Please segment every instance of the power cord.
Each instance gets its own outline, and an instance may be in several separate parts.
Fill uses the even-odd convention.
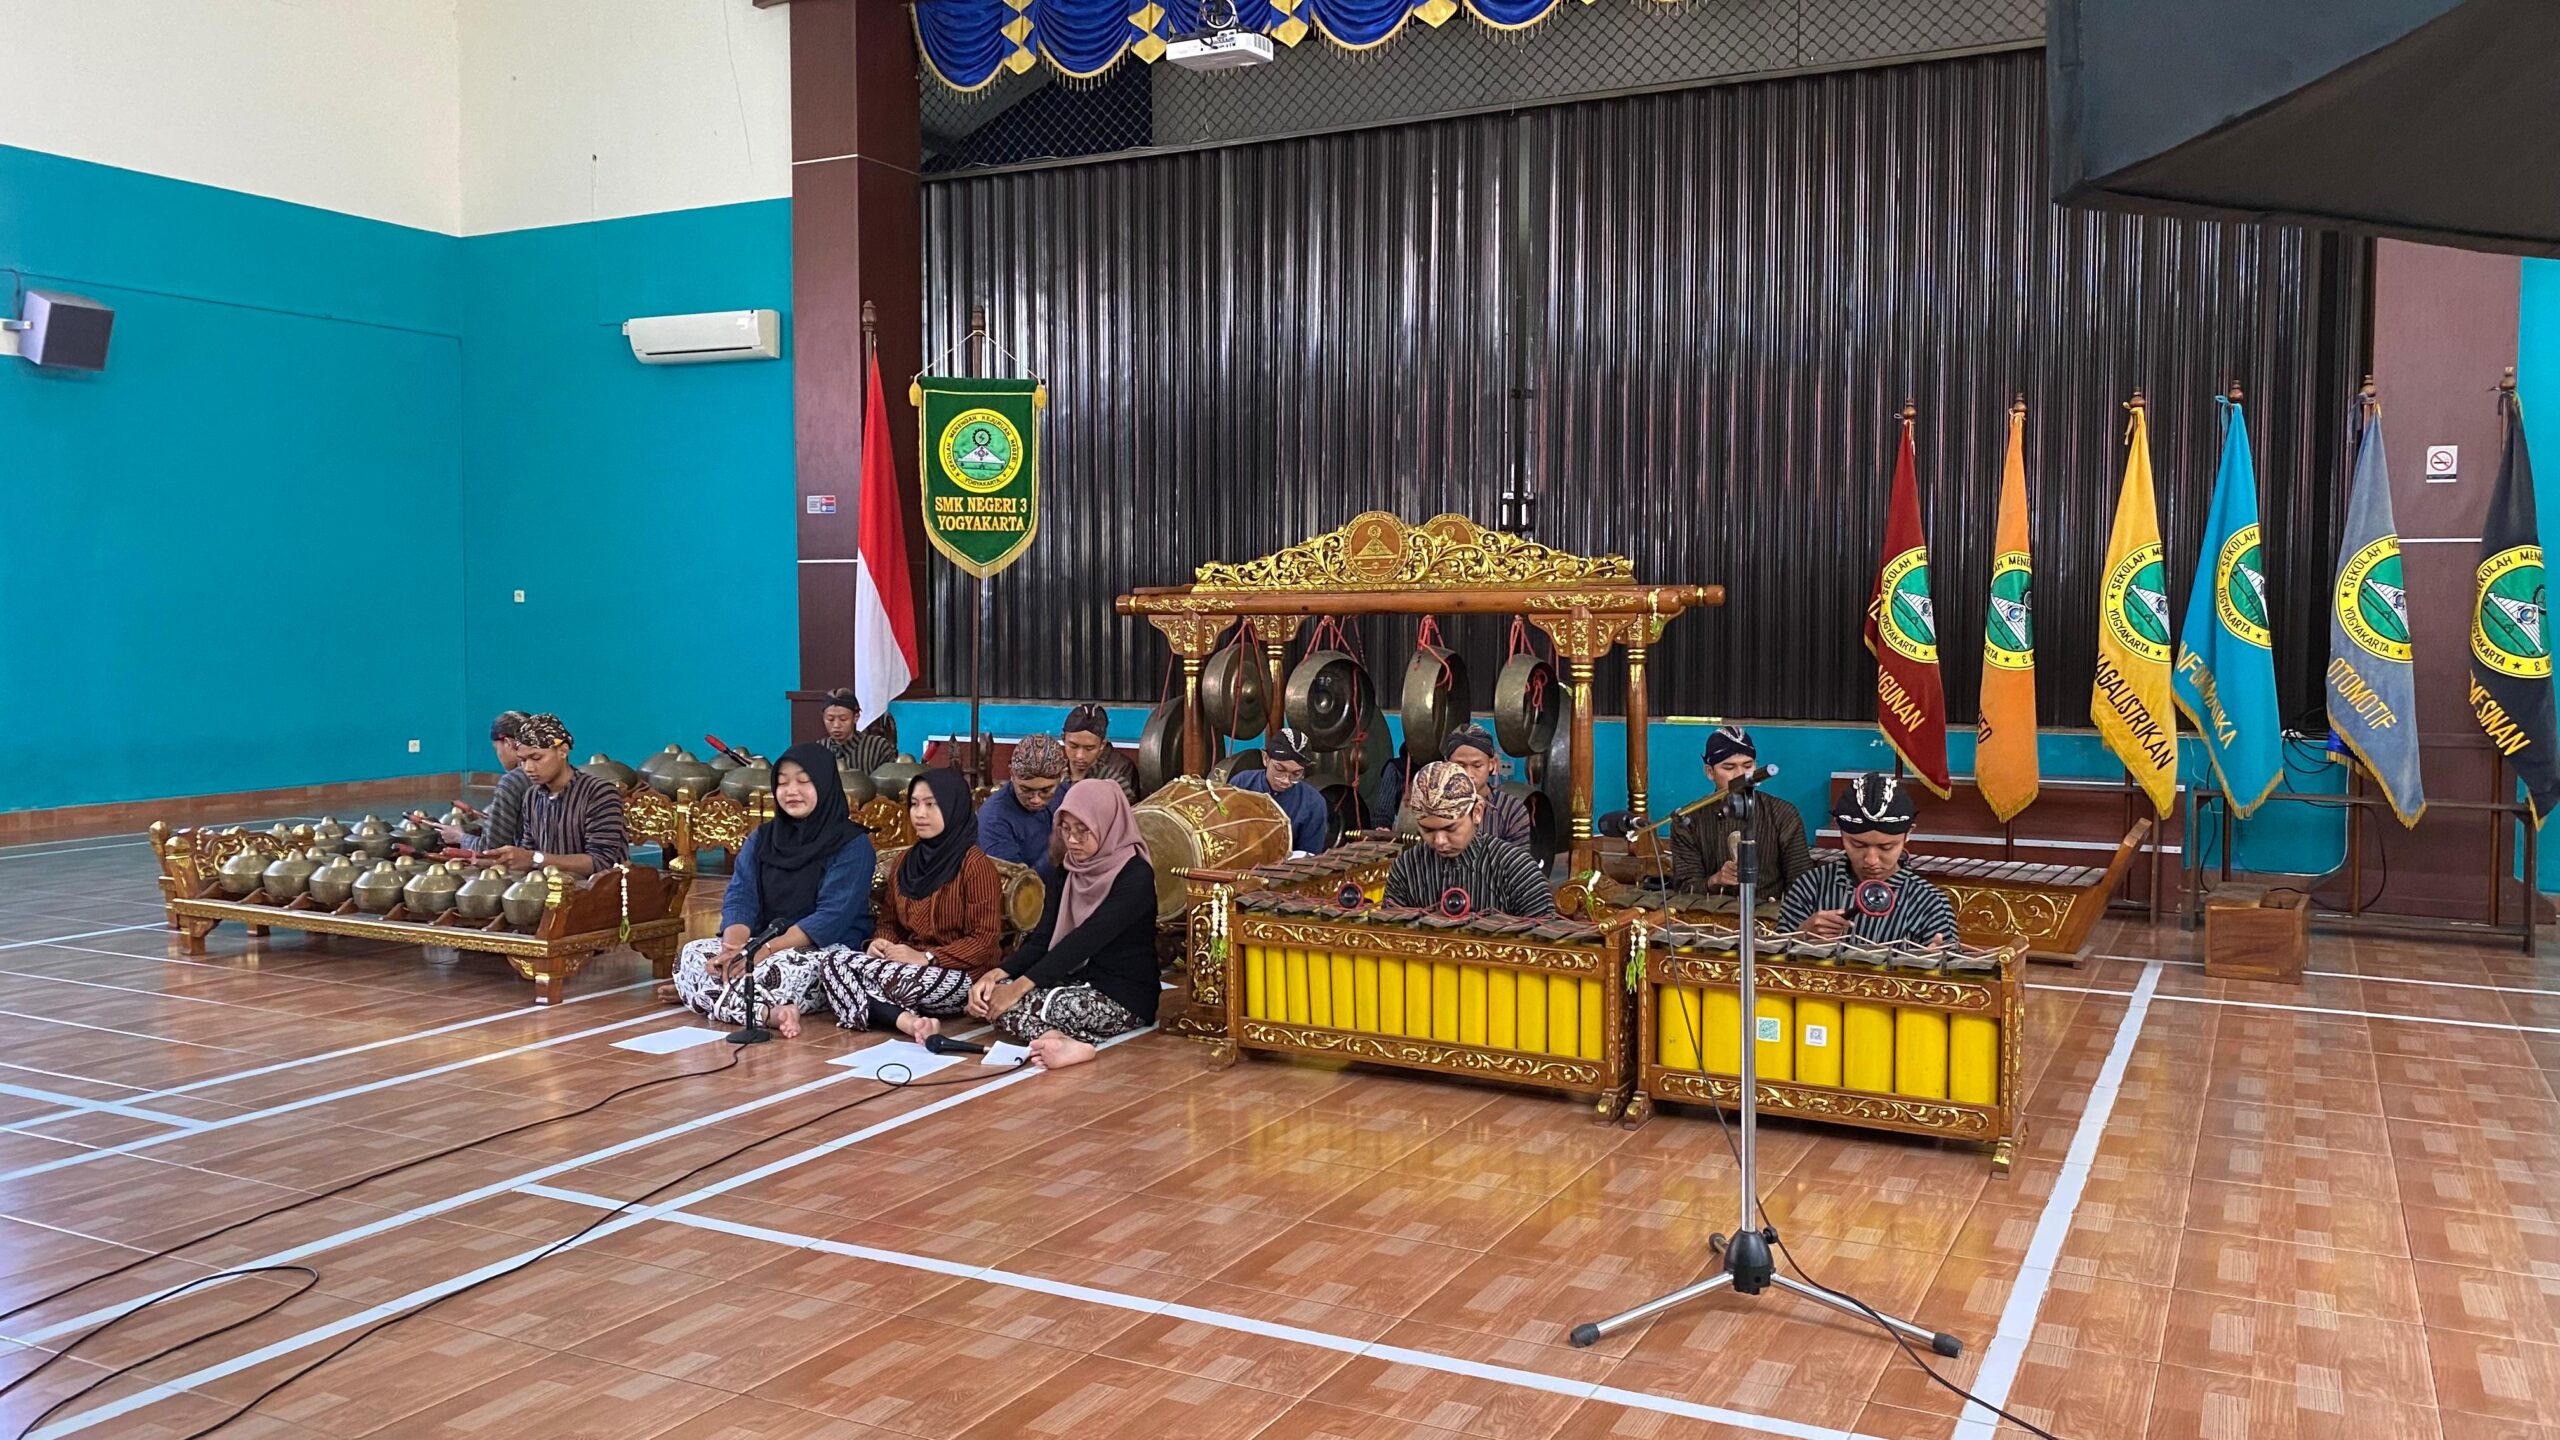
[[[751,1150],[902,1090],[983,1083],[1026,1069],[1031,1062],[1026,1058],[991,1074],[971,1075],[938,1082],[893,1078],[889,1072],[905,1066],[885,1066],[878,1077],[883,1088],[746,1143],[692,1167],[672,1179],[624,1201],[583,1228],[527,1257],[523,1261],[358,1331],[345,1342],[266,1388],[230,1414],[179,1439],[200,1440],[230,1425],[300,1379],[334,1361],[378,1333],[455,1298],[517,1274],[571,1246],[645,1202]],[[33,1422],[21,1436],[41,1428],[66,1406],[193,1341],[184,1342],[148,1359],[119,1368],[57,1402]],[[227,1330],[248,1321],[235,1321]]]
[[[1855,1295],[1829,1286],[1814,1278],[1793,1255],[1771,1221],[1758,1194],[1746,1197],[1759,1217],[1762,1231],[1774,1244],[1787,1265],[1803,1283],[1856,1309],[1873,1321],[1894,1342],[1902,1353],[1937,1385],[1963,1399],[2021,1427],[2044,1440],[2062,1440],[2059,1436],[1979,1397],[1939,1372],[1883,1314]],[[1708,1107],[1714,1115],[1739,1173],[1742,1167],[1740,1149],[1722,1107],[1711,1103]],[[1702,1036],[1690,1026],[1686,1005],[1674,1004],[1690,1053],[1704,1057]],[[1665,863],[1657,855],[1657,871],[1667,892],[1668,883]],[[1754,925],[1755,917],[1738,909],[1738,926]],[[1745,1025],[1756,1025],[1756,1017],[1744,1016]],[[1744,1044],[1757,1044],[1756,1039],[1746,1035]]]
[[[174,1257],[195,1246],[311,1204],[337,1197],[374,1181],[537,1128],[592,1113],[619,1098],[661,1085],[723,1073],[737,1067],[742,1051],[733,1047],[725,1064],[697,1070],[686,1070],[624,1086],[580,1107],[513,1126],[376,1170],[341,1184],[233,1222],[83,1279],[0,1312],[1,1323],[139,1267]],[[149,1299],[101,1322],[27,1371],[0,1385],[2,1398],[125,1319],[219,1281],[266,1273],[309,1273],[314,1285],[318,1274],[297,1266],[257,1266],[218,1271]],[[147,1364],[171,1352],[254,1321],[299,1297],[300,1291],[213,1332],[191,1338],[138,1363]]]

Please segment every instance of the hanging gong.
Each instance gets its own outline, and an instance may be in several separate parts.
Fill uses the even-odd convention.
[[[1548,750],[1559,727],[1559,718],[1566,695],[1556,681],[1552,665],[1531,653],[1525,652],[1511,656],[1497,679],[1494,694],[1494,708],[1498,741],[1507,752],[1515,756],[1537,755]]]
[[[1259,648],[1234,643],[1212,655],[1203,667],[1200,685],[1203,718],[1213,733],[1236,738],[1249,738],[1261,735],[1267,727],[1269,679]]]
[[[1504,781],[1499,788],[1519,800],[1529,815],[1531,832],[1530,849],[1533,856],[1543,865],[1551,860],[1557,851],[1558,832],[1555,819],[1556,812],[1545,792],[1526,781]]]
[[[1357,780],[1359,794],[1365,802],[1379,784],[1395,751],[1394,738],[1388,728],[1385,715],[1371,698],[1365,706],[1365,717],[1356,746]],[[1431,749],[1437,753],[1436,741]]]
[[[1420,647],[1405,671],[1400,704],[1405,742],[1416,755],[1438,756],[1444,736],[1472,722],[1472,698],[1467,665],[1464,656],[1444,646],[1428,645]]]
[[[1221,784],[1233,784],[1235,775],[1248,771],[1258,771],[1264,768],[1265,755],[1262,749],[1256,747],[1242,750],[1230,755],[1210,768],[1209,779]]]
[[[1309,652],[1291,673],[1286,689],[1284,713],[1288,724],[1302,732],[1311,748],[1322,750],[1339,748],[1348,743],[1361,721],[1365,709],[1374,704],[1373,689],[1365,671],[1350,654],[1332,649]]]
[[[1544,747],[1540,785],[1560,823],[1569,823],[1573,798],[1573,766],[1572,743],[1574,730],[1571,697],[1551,687],[1547,693],[1555,702]]]
[[[1141,730],[1136,761],[1141,797],[1151,796],[1171,780],[1183,774],[1184,697],[1178,693],[1155,706]],[[1221,744],[1213,729],[1207,736],[1208,755],[1214,764]]]

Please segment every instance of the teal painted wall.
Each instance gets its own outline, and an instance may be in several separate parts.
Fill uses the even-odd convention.
[[[37,285],[92,295],[118,310],[109,370],[72,377],[0,360],[0,714],[0,811],[227,792],[485,767],[485,718],[509,706],[558,710],[586,748],[632,754],[712,729],[766,746],[784,734],[797,661],[791,365],[781,363],[641,367],[617,329],[631,315],[790,305],[787,200],[462,239],[0,146],[0,262]]]
[[[1892,754],[1872,727],[1751,722],[1762,761],[1780,767],[1768,788],[1797,806],[1811,820],[1827,812],[1829,777],[1836,771],[1892,767]],[[2345,831],[2335,812],[2308,805],[2270,803],[2235,832],[2236,863],[2244,869],[2324,874],[2344,861]],[[1658,720],[1648,728],[1654,810],[1659,815],[1706,794],[1702,757],[1709,726]],[[2117,780],[2123,772],[2094,734],[2047,734],[2040,742],[2040,761],[2047,777]],[[1625,805],[1625,723],[1605,717],[1595,725],[1595,811],[1603,813]],[[893,705],[903,742],[911,751],[929,735],[965,733],[969,722],[964,701],[907,701]],[[995,735],[1006,739],[1036,730],[1054,732],[1064,717],[1064,706],[1002,703],[985,706],[985,723]],[[1126,744],[1140,732],[1147,713],[1143,707],[1112,707],[1114,736]],[[2337,793],[2344,781],[2333,772],[2295,777],[2293,783],[2311,793]],[[1960,774],[1971,765],[1973,736],[1950,735],[1950,764]],[[2196,741],[2182,745],[2182,760],[2190,777],[2203,775],[2207,763]],[[2218,839],[2207,837],[2203,858],[2218,863]],[[1388,725],[1401,744],[1401,724],[1390,715]]]
[[[2517,381],[2526,419],[2529,451],[2536,461],[2536,498],[2546,551],[2560,548],[2560,261],[2524,259],[2520,282]],[[2560,846],[2548,843],[2556,837],[2548,832],[2539,857],[2537,887],[2546,891],[2560,890]],[[2517,839],[2515,853],[2521,855],[2521,840]]]
[[[0,358],[0,755],[0,810],[224,792],[455,769],[460,764],[462,631],[414,602],[438,593],[462,550],[459,343],[452,323],[457,254],[450,237],[0,146],[0,262],[36,286],[84,293],[117,309],[110,368],[97,376],[50,374]]]
[[[784,361],[643,367],[617,328],[629,316],[790,306],[789,202],[770,201],[469,238],[461,243],[465,364],[461,418],[470,548],[459,591],[468,659],[464,709],[483,738],[486,717],[506,708],[554,709],[573,730],[581,756],[601,749],[632,762],[674,740],[697,750],[706,728],[737,744],[773,749],[788,732],[785,693],[798,683],[793,411],[787,323]]]

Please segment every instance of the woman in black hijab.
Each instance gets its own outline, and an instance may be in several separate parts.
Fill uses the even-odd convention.
[[[822,957],[820,981],[843,1027],[898,1030],[920,1041],[938,1029],[937,1018],[962,1014],[975,977],[1002,959],[1002,879],[995,863],[977,847],[977,824],[969,786],[956,770],[935,767],[913,779],[908,792],[909,818],[919,840],[901,856],[881,899],[877,928],[867,947],[838,949]]]
[[[764,1022],[785,1038],[799,1032],[799,1017],[824,1003],[816,984],[822,958],[835,950],[857,950],[870,940],[874,928],[870,900],[876,855],[866,833],[853,822],[832,751],[821,743],[792,746],[772,767],[771,788],[776,814],[743,842],[724,898],[721,934],[685,946],[670,986],[659,987],[662,1001],[679,1002],[719,1023],[744,1024],[746,985],[745,947],[776,922],[785,926],[756,958],[756,989],[765,1006]]]

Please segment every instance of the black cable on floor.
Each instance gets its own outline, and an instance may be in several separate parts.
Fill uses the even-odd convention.
[[[621,1087],[581,1107],[520,1124],[419,1156],[233,1222],[78,1281],[0,1313],[0,1323],[67,1296],[96,1283],[177,1255],[199,1244],[323,1200],[334,1198],[373,1181],[540,1127],[592,1113],[617,1099],[660,1085],[728,1072],[738,1066],[743,1051],[734,1047],[724,1065],[674,1073]],[[295,1266],[263,1266],[223,1270],[146,1300],[88,1330],[26,1372],[0,1384],[2,1398],[87,1342],[128,1318],[215,1281],[268,1272],[300,1270]],[[221,1329],[182,1342],[136,1364],[149,1364],[177,1349],[251,1322],[298,1297],[299,1293]]]
[[[689,1169],[674,1178],[617,1205],[589,1225],[511,1266],[362,1329],[342,1344],[273,1384],[243,1405],[212,1424],[189,1433],[180,1440],[201,1440],[235,1422],[298,1380],[332,1362],[379,1332],[422,1314],[451,1299],[515,1275],[570,1246],[639,1205],[753,1149],[892,1094],[911,1089],[982,1083],[1027,1069],[1031,1062],[1027,1058],[991,1074],[965,1076],[938,1082],[892,1079],[887,1072],[897,1066],[885,1066],[879,1078],[884,1088],[748,1142]],[[20,1435],[39,1429],[65,1406],[151,1362],[146,1360],[115,1370],[60,1400]]]
[[[1763,1232],[1774,1242],[1790,1269],[1807,1285],[1852,1306],[1875,1322],[1911,1362],[1947,1391],[2025,1429],[2044,1440],[2062,1440],[2059,1436],[1973,1394],[1938,1371],[1885,1316],[1855,1295],[1830,1287],[1812,1277],[1792,1254],[1770,1220],[1758,1194],[1746,1196],[1758,1214]],[[1710,1103],[1709,1108],[1715,1116],[1739,1172],[1741,1168],[1741,1152],[1721,1107]],[[1673,1004],[1692,1052],[1704,1057],[1701,1037],[1690,1028],[1685,1006]],[[1756,1025],[1756,1017],[1744,1016],[1746,1025]],[[1739,917],[1743,924],[1753,923],[1747,914]],[[1756,1039],[1746,1038],[1744,1044],[1756,1044]]]

